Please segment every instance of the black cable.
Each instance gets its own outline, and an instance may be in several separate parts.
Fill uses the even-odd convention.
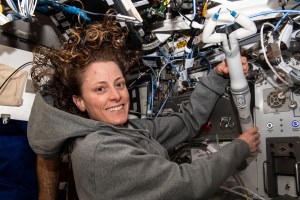
[[[190,22],[192,22],[192,20],[190,19],[180,11],[178,10],[176,10],[178,13]]]
[[[114,17],[114,19],[117,19],[117,17],[120,17],[117,12],[109,13],[98,13],[89,11],[82,9],[86,14],[97,16],[101,16],[103,17],[105,16]],[[131,22],[134,20],[132,19],[132,21],[130,19],[126,19],[125,17],[124,21],[127,22]],[[139,22],[139,23],[143,23],[140,21],[135,17],[134,18],[136,19],[133,19]],[[121,15],[124,16],[128,16],[126,15]],[[129,17],[131,17],[130,15]]]
[[[4,81],[0,87],[0,92],[1,90],[5,85],[11,78],[13,76],[19,71],[24,68],[31,64],[32,64],[31,60],[30,62],[28,62],[24,64],[17,68],[14,72],[10,74],[6,80]]]
[[[177,4],[176,0],[174,0],[173,3],[174,3],[174,7],[172,9],[177,12],[183,17],[189,21],[190,22],[192,22],[192,20],[188,18],[188,17],[179,10],[182,6],[184,2],[183,0],[179,6],[177,6]]]
[[[173,9],[177,11],[177,10],[181,8],[184,2],[183,0],[178,7],[176,0],[173,1],[174,5],[174,8]],[[170,2],[169,1],[169,3],[170,3]]]

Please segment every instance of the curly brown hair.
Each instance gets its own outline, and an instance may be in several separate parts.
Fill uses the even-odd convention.
[[[33,66],[31,70],[31,76],[36,90],[41,92],[42,95],[50,95],[53,100],[53,106],[70,113],[87,117],[86,113],[81,112],[72,101],[72,96],[74,95],[81,96],[81,91],[82,79],[81,75],[91,63],[102,61],[113,61],[119,66],[124,76],[130,69],[139,67],[140,51],[129,49],[126,44],[128,33],[127,26],[121,27],[118,22],[110,18],[106,18],[100,22],[94,22],[85,26],[86,27],[80,26],[71,29],[68,41],[62,43],[60,50],[37,47],[33,52]]]

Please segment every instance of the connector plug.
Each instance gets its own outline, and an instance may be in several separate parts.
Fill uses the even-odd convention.
[[[213,21],[217,21],[219,17],[219,13],[221,9],[222,8],[220,8],[217,13],[214,14],[212,18]]]
[[[228,9],[230,12],[231,16],[234,16],[232,17],[237,18],[239,14],[235,11],[232,11]]]

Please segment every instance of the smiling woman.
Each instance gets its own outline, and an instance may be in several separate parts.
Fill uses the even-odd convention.
[[[79,99],[75,97],[81,97],[84,91],[82,87],[83,81],[85,84],[93,78],[89,75],[92,73],[97,73],[97,71],[90,71],[91,68],[95,68],[108,65],[118,67],[120,77],[124,75],[128,70],[139,67],[139,60],[140,52],[127,48],[126,42],[127,40],[127,28],[118,26],[118,22],[107,18],[101,23],[95,23],[87,25],[87,27],[77,27],[71,30],[71,35],[69,40],[62,44],[62,49],[58,50],[39,47],[34,50],[34,65],[31,72],[31,76],[34,82],[34,85],[37,90],[42,92],[42,96],[51,95],[53,99],[54,106],[65,111],[87,117],[92,117],[85,110],[81,110],[74,104],[73,100]],[[107,75],[99,74],[93,74],[94,81],[101,82],[101,78],[107,77]]]
[[[98,200],[118,199],[127,200],[139,199],[148,200],[171,200],[208,199],[228,177],[234,173],[243,160],[257,151],[259,142],[257,128],[253,127],[214,154],[196,160],[190,164],[180,164],[170,161],[167,150],[198,135],[201,128],[206,122],[219,96],[224,93],[228,80],[217,73],[228,75],[226,61],[220,64],[208,74],[201,77],[189,99],[189,103],[182,107],[182,112],[163,117],[158,117],[150,119],[128,119],[129,101],[129,95],[125,83],[124,75],[130,69],[138,66],[139,52],[129,49],[126,44],[127,32],[126,27],[122,27],[114,20],[106,19],[101,23],[96,23],[73,29],[69,41],[63,44],[60,50],[37,48],[34,55],[34,66],[31,74],[35,85],[38,91],[33,104],[28,124],[28,138],[30,146],[38,156],[37,165],[40,189],[39,194],[41,199],[56,199],[55,192],[51,187],[55,188],[58,167],[57,162],[66,149],[70,150],[73,171],[76,188],[79,199]]]
[[[77,107],[83,112],[87,111],[88,114],[91,119],[102,121],[109,124],[116,125],[122,125],[127,122],[128,118],[129,108],[129,94],[125,84],[125,79],[120,69],[117,64],[111,61],[103,62],[102,61],[90,64],[86,70],[82,75],[82,84],[81,88],[82,94],[79,96],[73,95],[73,100]]]

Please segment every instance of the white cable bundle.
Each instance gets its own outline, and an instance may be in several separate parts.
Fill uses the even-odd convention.
[[[23,19],[31,19],[34,15],[34,13],[37,3],[38,0],[17,0],[18,5],[16,6],[15,2],[12,0],[6,0],[6,1],[8,5],[17,15]]]

